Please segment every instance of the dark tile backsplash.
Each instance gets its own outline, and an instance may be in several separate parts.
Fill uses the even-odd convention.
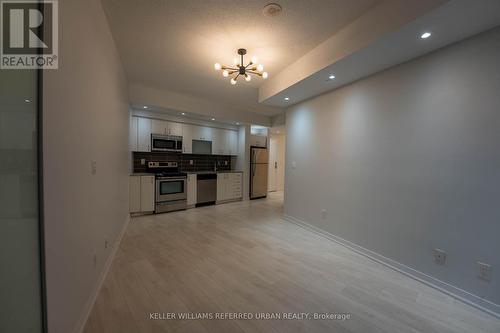
[[[180,171],[186,172],[205,171],[210,171],[214,170],[214,165],[217,164],[217,170],[227,171],[231,170],[231,156],[215,155],[207,155],[187,154],[160,152],[133,152],[133,171],[137,173],[142,172],[148,172],[147,167],[147,163],[150,161],[174,161],[178,162]],[[141,159],[145,159],[145,165],[141,164]],[[190,161],[194,161],[191,166]]]

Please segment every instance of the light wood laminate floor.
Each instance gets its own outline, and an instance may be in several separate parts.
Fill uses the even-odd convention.
[[[273,193],[266,199],[213,206],[166,214],[133,218],[127,230],[85,327],[85,333],[208,332],[354,332],[366,333],[387,332],[475,332],[500,333],[500,320],[479,311],[418,282],[355,253],[333,242],[281,219],[283,198],[281,193]],[[350,313],[350,320],[151,320],[150,313],[252,313],[278,313]]]

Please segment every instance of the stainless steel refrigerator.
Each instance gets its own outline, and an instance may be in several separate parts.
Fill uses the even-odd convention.
[[[268,160],[269,156],[267,148],[251,147],[250,158],[250,199],[263,198],[267,196],[268,188]]]

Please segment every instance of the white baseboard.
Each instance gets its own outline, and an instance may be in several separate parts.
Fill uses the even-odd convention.
[[[104,282],[112,262],[115,256],[124,235],[131,218],[129,213],[122,229],[116,238],[113,244],[113,247],[105,263],[100,276],[98,280],[95,288],[89,297],[81,316],[75,327],[74,332],[77,333],[82,333],[85,327],[85,325],[91,312],[100,290]]]
[[[500,319],[500,305],[494,303],[478,296],[419,271],[356,244],[328,232],[301,220],[288,215],[283,215],[283,219],[322,236],[351,250],[381,264],[442,292],[460,301]]]

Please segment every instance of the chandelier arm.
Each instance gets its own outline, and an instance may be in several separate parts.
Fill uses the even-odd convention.
[[[251,70],[247,70],[247,72],[255,75],[262,76],[262,73],[260,73],[256,71]]]
[[[229,70],[238,71],[238,69],[236,68],[225,66],[220,67],[224,70],[224,69]]]

